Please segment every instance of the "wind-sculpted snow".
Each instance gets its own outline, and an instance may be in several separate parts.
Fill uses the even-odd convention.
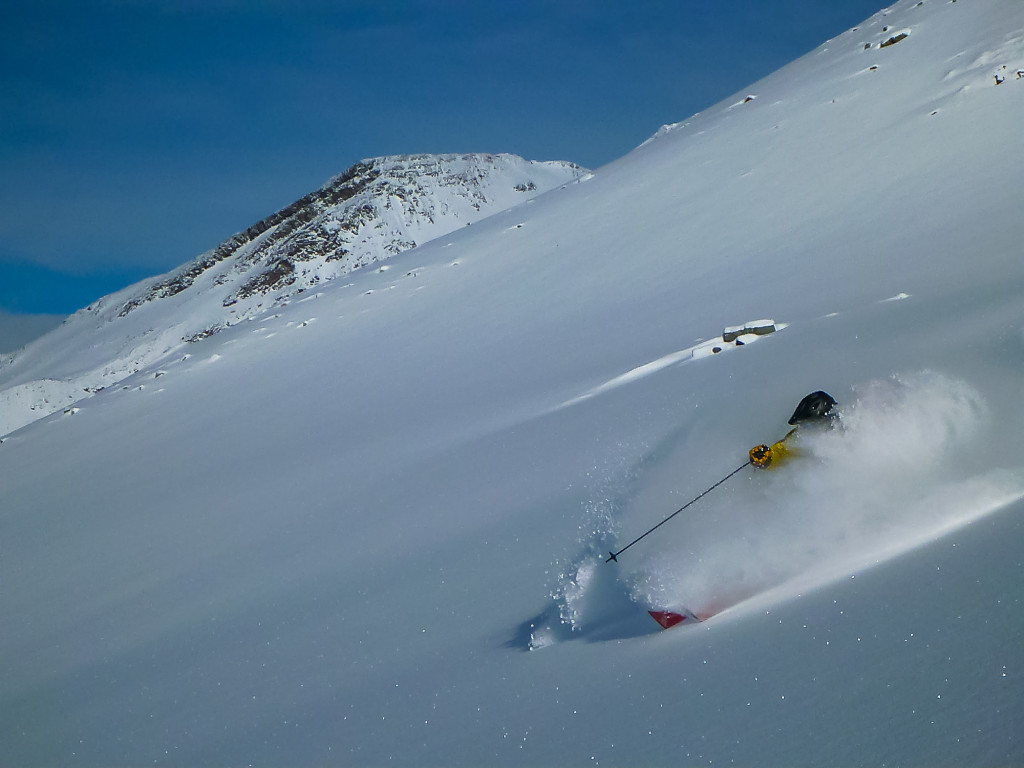
[[[749,324],[753,326],[763,325],[759,333],[742,326],[727,330],[723,335],[706,340],[687,348],[664,355],[655,360],[636,367],[605,382],[561,404],[560,408],[572,406],[584,400],[610,391],[656,373],[667,367],[720,354],[728,350],[734,350],[756,342],[768,333],[773,333],[786,327],[785,323],[776,324],[771,320],[764,320]]]

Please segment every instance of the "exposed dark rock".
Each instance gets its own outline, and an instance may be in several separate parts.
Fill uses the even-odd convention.
[[[255,276],[246,282],[236,293],[233,298],[226,300],[224,305],[228,306],[236,300],[246,298],[257,293],[265,294],[270,291],[288,286],[296,281],[294,265],[286,259],[279,259],[267,270]]]
[[[759,335],[766,335],[776,331],[776,327],[773,321],[761,321],[754,323],[748,323],[740,327],[734,327],[725,329],[722,337],[724,342],[729,343],[735,341],[741,336],[750,334]]]
[[[902,32],[889,38],[885,41],[880,44],[879,48],[884,48],[895,44],[907,38],[909,33]]]
[[[223,327],[219,325],[215,325],[198,332],[181,338],[183,341],[189,343],[193,343],[209,337],[223,330]]]

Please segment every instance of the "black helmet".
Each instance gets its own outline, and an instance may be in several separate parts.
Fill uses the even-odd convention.
[[[800,423],[821,421],[833,415],[831,411],[836,402],[830,395],[823,391],[817,391],[808,395],[801,400],[788,422],[792,426]]]

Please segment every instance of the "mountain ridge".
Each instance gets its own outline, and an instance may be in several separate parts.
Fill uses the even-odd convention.
[[[219,285],[228,284],[234,289],[223,298],[223,307],[231,307],[257,294],[264,295],[291,287],[306,288],[421,244],[452,229],[451,219],[468,225],[518,202],[496,190],[500,180],[508,183],[522,202],[560,183],[577,180],[588,172],[572,163],[556,161],[537,163],[506,154],[420,155],[385,156],[361,160],[314,191],[256,223],[152,285],[148,291],[127,301],[117,314],[122,317],[148,301],[173,296],[191,287],[199,276],[223,262],[234,260],[231,272],[246,277],[240,286],[231,274],[221,274]],[[368,235],[370,228],[385,229],[385,236],[372,243]],[[333,262],[347,262],[330,271],[322,269]]]

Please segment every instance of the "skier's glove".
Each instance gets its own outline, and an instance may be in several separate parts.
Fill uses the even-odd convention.
[[[759,468],[767,468],[771,463],[773,457],[771,448],[765,444],[761,444],[750,449],[749,454],[750,461],[753,466]]]

